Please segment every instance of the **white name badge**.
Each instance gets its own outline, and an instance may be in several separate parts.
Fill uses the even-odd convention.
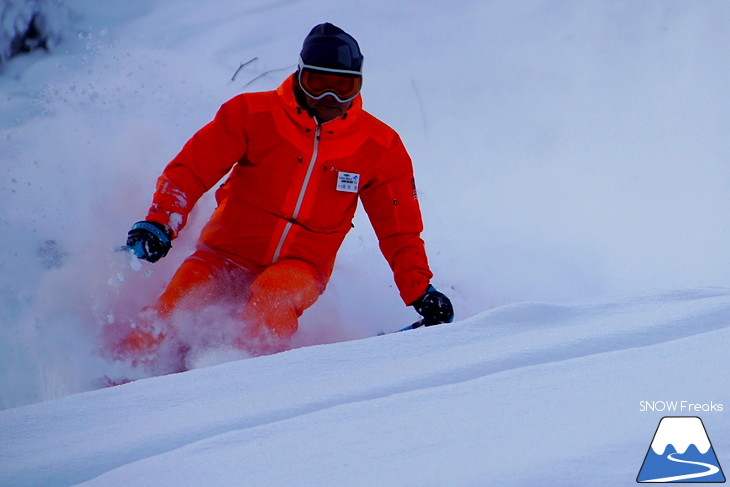
[[[337,191],[356,193],[358,192],[359,179],[360,175],[358,174],[338,171]]]

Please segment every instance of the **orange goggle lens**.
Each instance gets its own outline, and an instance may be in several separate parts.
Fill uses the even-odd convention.
[[[306,94],[315,99],[320,99],[328,94],[332,94],[341,102],[349,101],[356,97],[361,90],[362,82],[361,76],[344,74],[333,74],[305,69],[300,69],[299,78],[300,85]]]

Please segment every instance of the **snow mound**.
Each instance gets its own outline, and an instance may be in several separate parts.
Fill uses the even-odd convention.
[[[137,382],[0,412],[0,484],[16,486],[122,486],[351,485],[441,486],[446,485],[628,485],[636,475],[659,417],[639,412],[640,400],[668,396],[727,400],[730,381],[724,373],[730,328],[725,318],[730,312],[730,290],[700,290],[691,292],[638,296],[560,306],[526,303],[502,307],[458,323],[342,343],[314,346]],[[705,415],[705,422],[717,438],[728,437],[730,426],[717,415]],[[591,468],[574,469],[582,463]]]
[[[15,55],[32,51],[36,49],[52,49],[60,43],[67,32],[69,24],[69,10],[58,0],[4,0],[0,6],[0,65]]]

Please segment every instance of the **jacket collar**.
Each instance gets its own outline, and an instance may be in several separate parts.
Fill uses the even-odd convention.
[[[308,127],[315,127],[316,123],[313,117],[310,117],[305,108],[301,106],[297,101],[294,92],[294,84],[296,80],[295,74],[291,74],[277,89],[276,92],[284,107],[284,108],[291,118],[301,125]],[[322,124],[329,130],[335,130],[346,127],[353,123],[362,114],[362,96],[359,94],[352,102],[352,104],[344,116],[338,118]]]

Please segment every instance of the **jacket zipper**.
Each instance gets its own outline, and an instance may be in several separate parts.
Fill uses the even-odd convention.
[[[315,132],[312,156],[298,197],[292,217],[290,221],[288,221],[281,236],[273,256],[272,263],[276,263],[278,260],[285,241],[292,226],[299,214],[303,201],[316,161],[318,153],[318,147],[320,139],[321,125],[317,124]]]

